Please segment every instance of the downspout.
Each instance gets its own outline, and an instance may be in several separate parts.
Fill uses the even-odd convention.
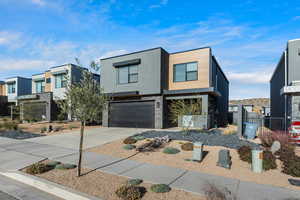
[[[289,86],[288,85],[288,76],[287,61],[287,50],[285,50],[284,54],[285,64],[284,62],[285,66],[285,87]],[[284,93],[285,97],[284,95],[285,101],[285,122],[284,127],[286,132],[287,130],[287,124],[288,120],[287,111],[287,95],[285,94]]]

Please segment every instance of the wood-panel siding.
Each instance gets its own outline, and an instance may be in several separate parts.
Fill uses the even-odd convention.
[[[51,92],[52,91],[51,86],[51,82],[49,83],[47,83],[47,79],[50,78],[50,80],[52,75],[51,72],[45,72],[45,92]]]
[[[210,87],[210,58],[211,54],[210,52],[210,48],[203,48],[205,49],[201,49],[184,52],[174,53],[176,54],[170,54],[169,59],[169,63],[168,90],[194,89],[199,88],[206,88]],[[197,62],[198,64],[198,80],[193,81],[179,82],[173,82],[173,68],[174,64],[188,63],[189,62]]]
[[[5,84],[1,84],[0,87],[0,96],[6,96],[6,89]]]

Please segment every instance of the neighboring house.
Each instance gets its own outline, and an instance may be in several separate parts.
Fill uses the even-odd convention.
[[[0,116],[3,116],[8,115],[8,104],[5,88],[5,83],[4,81],[0,81]]]
[[[201,100],[202,104],[201,116],[203,117],[203,128],[209,128],[217,125],[221,126],[227,124],[228,99],[229,89],[229,83],[212,53],[209,47],[202,48],[173,53],[169,53],[160,47],[122,55],[101,59],[101,85],[106,93],[112,97],[107,109],[103,112],[103,126],[118,127],[160,128],[165,128],[171,126],[169,114],[169,108],[171,101],[182,99],[189,103],[197,99]]]
[[[262,109],[262,114],[265,116],[270,116],[271,114],[270,106],[263,106]]]
[[[30,108],[35,111],[31,113],[30,117],[35,120],[52,121],[57,119],[59,114],[59,109],[56,101],[64,100],[65,98],[66,87],[69,80],[73,83],[79,82],[82,77],[82,71],[87,70],[86,68],[83,68],[73,64],[66,64],[59,66],[53,67],[43,73],[32,75],[32,82],[31,95],[21,96],[18,99],[23,106],[31,106],[34,108]],[[100,84],[100,76],[95,74],[94,73],[94,77]],[[24,112],[21,119],[27,119],[26,114],[29,114]],[[69,115],[68,118],[72,118]]]
[[[231,112],[236,112],[238,111],[238,107],[239,105],[234,104],[230,104],[229,107],[228,111]],[[254,107],[256,106],[252,105],[249,105],[243,104],[243,108],[246,109],[247,112],[254,112]]]
[[[9,103],[14,104],[16,105],[18,102],[18,98],[19,96],[31,94],[31,80],[30,78],[18,77],[19,76],[15,77],[7,78],[5,81],[5,96],[7,96],[8,100]]]
[[[282,123],[277,123],[278,125],[277,129],[287,129],[290,125],[292,121],[300,120],[300,57],[300,39],[293,40],[288,40],[286,50],[284,51],[276,68],[271,78],[270,83],[271,118],[281,119]]]

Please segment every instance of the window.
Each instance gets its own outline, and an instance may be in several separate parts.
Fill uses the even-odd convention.
[[[133,65],[131,66],[123,67],[119,67],[118,70],[118,82],[119,84],[134,83],[138,82],[138,67],[137,65]]]
[[[36,93],[43,93],[45,90],[45,81],[41,80],[43,81],[35,81]]]
[[[16,84],[14,83],[9,83],[7,84],[8,90],[8,94],[14,94],[16,91],[15,92]]]
[[[58,74],[60,75],[55,75],[55,88],[65,88],[66,86],[66,74]]]
[[[51,78],[47,78],[46,81],[46,83],[51,83]]]
[[[190,62],[192,63],[176,64],[174,66],[174,80],[172,81],[177,82],[189,81],[198,80],[198,67],[197,62]]]

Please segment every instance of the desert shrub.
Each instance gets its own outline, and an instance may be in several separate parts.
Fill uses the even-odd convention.
[[[55,168],[57,164],[58,165],[62,163],[58,161],[57,161],[50,161],[46,163],[47,166]]]
[[[268,170],[272,169],[276,169],[277,167],[276,161],[276,157],[271,153],[273,152],[268,151],[264,151],[263,154],[263,169],[267,171]]]
[[[181,145],[181,149],[185,151],[193,151],[193,143],[186,143]]]
[[[6,130],[18,130],[18,126],[17,122],[13,121],[6,121],[2,124],[2,128]]]
[[[168,185],[164,184],[155,184],[153,185],[152,185],[150,189],[151,189],[152,192],[159,193],[165,193],[171,191],[171,189]]]
[[[264,132],[259,135],[259,137],[261,141],[263,146],[266,147],[271,147],[274,141],[279,141],[281,145],[281,146],[285,146],[290,144],[290,140],[291,138],[290,134],[287,133],[283,131],[267,131],[269,132]]]
[[[126,144],[134,144],[138,141],[137,140],[131,137],[127,137],[129,138],[124,139],[123,143]]]
[[[127,185],[131,185],[134,186],[139,185],[144,181],[141,179],[131,179],[127,181]]]
[[[246,162],[251,163],[252,161],[252,157],[251,148],[248,146],[243,146],[239,148],[238,151],[239,156],[241,160]]]
[[[36,163],[30,166],[26,169],[26,173],[32,174],[32,175],[44,173],[51,170],[52,169],[54,168],[52,167],[51,167],[43,163]]]
[[[295,151],[295,145],[291,144],[283,146],[282,146],[280,150],[276,152],[276,156],[277,155],[279,156],[279,160],[282,160],[280,161],[285,162],[296,156]]]
[[[55,169],[65,170],[72,169],[76,168],[76,165],[72,164],[59,164],[55,166]]]
[[[166,147],[163,151],[163,153],[168,154],[176,154],[180,152],[180,150],[176,148],[170,147]]]
[[[165,136],[163,137],[157,137],[152,140],[148,141],[148,142],[141,145],[137,147],[137,151],[142,152],[150,152],[155,150],[156,149],[160,148],[170,141],[169,136]]]
[[[71,130],[77,128],[79,127],[73,124],[71,124],[67,127]]]
[[[54,132],[57,132],[63,130],[63,126],[55,126],[53,129]]]
[[[207,184],[204,189],[205,195],[206,196],[206,200],[237,200],[237,196],[234,194],[229,190],[225,187],[226,188],[219,188],[216,186],[212,184]]]
[[[143,187],[134,186],[130,185],[124,185],[117,189],[115,193],[118,197],[124,200],[141,200],[144,195],[146,191],[147,190]]]
[[[127,150],[131,150],[136,148],[136,146],[131,144],[127,144],[123,146],[123,149]]]
[[[146,138],[143,136],[134,136],[133,138],[138,141],[144,140]]]
[[[40,131],[42,133],[46,132],[47,131],[47,127],[42,127]]]
[[[296,177],[300,177],[300,158],[299,156],[295,156],[290,159],[291,160],[286,160],[283,164],[283,168],[282,172],[289,175]]]

